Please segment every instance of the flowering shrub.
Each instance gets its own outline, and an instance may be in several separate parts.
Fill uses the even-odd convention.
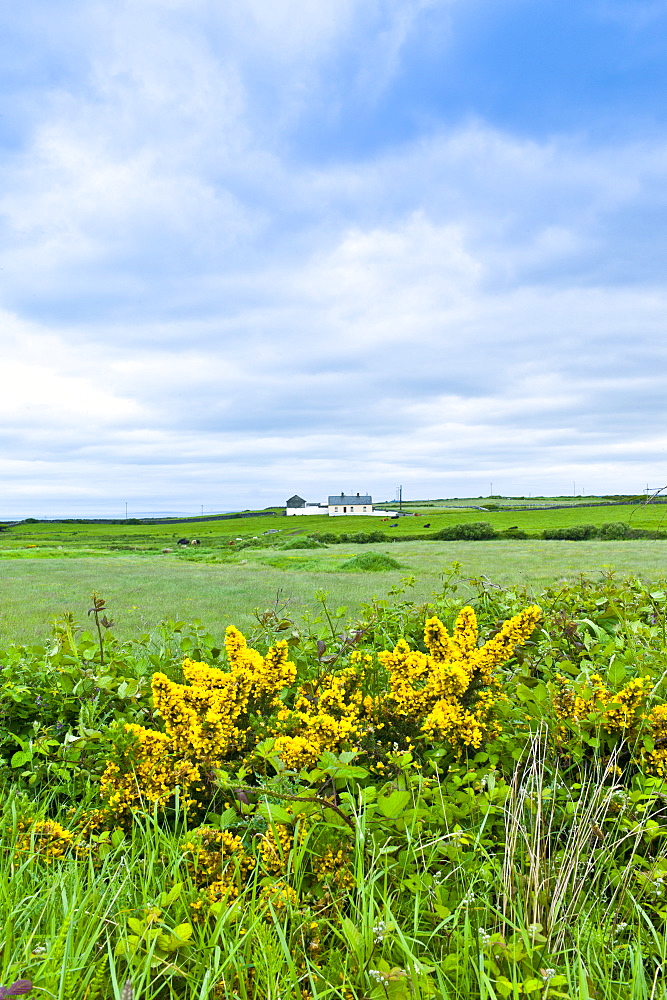
[[[194,782],[199,781],[200,773],[196,765],[180,756],[176,742],[173,737],[129,723],[123,728],[134,740],[126,755],[119,755],[119,762],[109,761],[100,782],[100,793],[111,811],[120,815],[131,809],[153,805],[166,806],[179,787],[184,796],[184,802],[188,802],[187,794]]]
[[[240,890],[246,882],[256,866],[256,859],[247,853],[240,838],[228,831],[223,831],[204,826],[193,832],[183,847],[188,869],[195,885],[201,889],[203,900],[210,904],[232,899],[238,896]],[[195,908],[202,907],[200,902]]]
[[[293,688],[297,668],[288,658],[288,644],[280,640],[263,656],[249,646],[240,631],[230,626],[226,632],[227,671],[188,659],[183,662],[184,684],[176,683],[160,672],[153,674],[152,687],[156,712],[164,720],[165,734],[127,722],[123,729],[132,742],[108,763],[101,780],[101,794],[111,811],[120,813],[147,805],[167,806],[179,789],[182,803],[194,803],[205,791],[201,776],[231,759],[250,759],[260,740],[271,739],[273,756],[287,768],[298,771],[315,765],[324,752],[360,751],[365,737],[384,731],[388,739],[398,725],[426,744],[446,745],[456,754],[476,749],[500,730],[494,718],[494,706],[503,695],[494,672],[532,632],[542,612],[534,605],[509,619],[494,637],[479,647],[477,619],[471,607],[461,610],[451,636],[438,617],[428,618],[424,631],[425,652],[411,649],[404,639],[391,651],[380,652],[377,657],[386,674],[385,689],[375,694],[364,693],[373,656],[354,651],[350,666]]]
[[[667,918],[664,787],[667,770],[667,703],[664,652],[667,641],[667,589],[605,580],[560,587],[546,595],[544,617],[520,589],[502,590],[479,581],[473,608],[453,608],[452,587],[428,606],[379,599],[352,623],[340,609],[327,622],[312,620],[296,630],[284,612],[257,616],[260,628],[252,642],[230,627],[224,646],[200,630],[169,643],[140,662],[105,641],[105,668],[66,635],[52,679],[54,704],[34,700],[40,718],[8,712],[3,753],[11,791],[2,808],[7,894],[27,933],[19,953],[26,967],[10,966],[5,981],[28,974],[44,989],[100,1000],[106,988],[104,965],[89,974],[86,963],[101,942],[135,984],[149,982],[155,994],[198,992],[263,1000],[274,995],[408,1000],[412,997],[536,995],[552,1000],[566,982],[582,982],[578,955],[595,955],[595,975],[628,996],[638,973],[635,953],[660,964],[660,930]],[[71,866],[72,885],[99,878],[100,906],[92,893],[68,906],[62,922],[39,898],[44,866]],[[59,687],[83,680],[96,687],[82,696],[64,735],[54,727]],[[18,697],[13,666],[4,675],[6,697]],[[48,788],[39,811],[26,803]],[[78,915],[76,934],[66,931],[70,914]],[[80,933],[90,910],[90,931]]]
[[[643,750],[643,761],[645,769],[648,773],[664,778],[667,774],[667,704],[662,704],[654,707],[648,714],[646,718],[649,728],[649,738],[652,745],[650,750],[646,744]]]
[[[17,830],[19,834],[15,854],[15,861],[21,861],[27,858],[31,861],[38,858],[49,864],[55,860],[65,857],[76,845],[76,839],[73,833],[54,820],[40,820],[29,818],[18,823]]]
[[[434,742],[445,742],[455,749],[480,748],[482,741],[499,732],[493,717],[494,702],[500,697],[500,685],[494,674],[495,668],[509,659],[517,645],[524,643],[533,631],[541,615],[539,607],[532,606],[508,620],[495,637],[479,647],[477,619],[473,608],[465,607],[458,616],[452,637],[436,616],[427,620],[423,639],[429,653],[411,651],[404,641],[399,642],[392,653],[380,653],[379,658],[389,674],[389,690],[379,701],[379,711],[389,719],[397,717],[419,720],[421,730]]]
[[[589,682],[577,690],[572,681],[557,673],[555,680],[555,692],[553,703],[557,718],[580,724],[585,723],[592,729],[600,726],[608,735],[616,734],[621,736],[636,735],[637,729],[644,717],[642,710],[652,685],[651,679],[647,677],[637,677],[630,681],[617,693],[610,692],[599,673],[591,674]]]

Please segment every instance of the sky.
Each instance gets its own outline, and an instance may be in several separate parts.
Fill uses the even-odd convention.
[[[667,0],[113,0],[33,0],[0,10],[0,516],[122,516],[142,512],[210,512],[279,505],[295,492],[312,502],[343,490],[389,500],[401,484],[404,499],[466,496],[638,492],[667,484],[667,337]]]

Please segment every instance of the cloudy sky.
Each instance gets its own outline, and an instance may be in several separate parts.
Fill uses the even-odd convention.
[[[0,517],[164,511],[215,511],[281,503],[295,491],[312,501],[343,489],[389,499],[401,483],[405,498],[503,494],[634,491],[667,484],[667,338],[667,0],[33,0],[4,6],[0,18],[0,327],[1,332]]]

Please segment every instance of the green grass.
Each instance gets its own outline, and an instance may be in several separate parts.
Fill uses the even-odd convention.
[[[236,538],[247,540],[272,532],[268,537],[284,544],[301,536],[320,532],[347,533],[380,530],[397,539],[416,534],[426,539],[435,535],[438,530],[455,524],[486,520],[499,532],[515,526],[537,538],[546,529],[562,528],[580,524],[600,525],[609,522],[627,522],[634,528],[667,530],[667,505],[626,504],[617,506],[556,508],[547,510],[517,510],[510,508],[482,511],[475,509],[423,508],[416,514],[399,518],[397,523],[377,517],[345,517],[311,516],[304,518],[287,518],[279,515],[177,524],[64,524],[46,523],[10,525],[0,532],[0,559],[33,558],[66,558],[73,553],[94,557],[100,554],[149,556],[167,548],[178,549],[177,540],[182,537],[199,539],[203,546],[223,559],[233,549]]]
[[[383,596],[405,576],[414,575],[418,581],[411,594],[416,601],[425,601],[440,589],[443,570],[459,561],[463,578],[486,577],[495,584],[525,586],[532,592],[557,579],[599,574],[612,569],[622,575],[633,573],[649,580],[667,576],[667,541],[589,542],[506,541],[476,542],[416,542],[375,544],[372,549],[397,559],[402,569],[377,572],[339,572],[344,562],[368,549],[364,546],[340,544],[324,550],[298,550],[293,553],[248,549],[238,555],[243,562],[212,565],[180,558],[178,554],[101,556],[47,560],[33,559],[4,561],[0,578],[0,641],[44,642],[49,618],[71,609],[80,620],[86,619],[89,594],[96,589],[107,599],[119,638],[128,638],[166,618],[202,621],[220,638],[230,622],[245,630],[256,624],[252,610],[272,607],[278,594],[297,618],[318,609],[313,595],[318,588],[328,591],[330,606],[347,606],[352,616],[375,595]],[[465,601],[465,585],[460,593]]]

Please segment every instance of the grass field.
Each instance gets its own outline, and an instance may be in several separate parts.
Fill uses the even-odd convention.
[[[122,523],[82,524],[41,522],[10,525],[0,532],[0,559],[51,558],[67,558],[73,554],[90,556],[127,554],[148,555],[161,552],[162,548],[175,548],[180,537],[199,538],[203,547],[212,548],[222,554],[238,538],[245,539],[266,536],[273,539],[286,540],[297,535],[330,532],[337,534],[380,530],[397,539],[416,535],[426,540],[433,537],[440,529],[459,523],[487,520],[497,532],[516,527],[538,539],[544,530],[583,524],[599,525],[610,522],[624,522],[637,529],[667,529],[667,505],[653,504],[645,505],[627,504],[623,505],[524,510],[506,509],[493,510],[425,508],[416,515],[400,517],[395,524],[381,518],[312,516],[287,518],[279,514],[236,519],[164,524],[156,522],[141,524]]]
[[[97,590],[107,599],[120,639],[151,628],[163,619],[200,619],[219,638],[229,622],[249,631],[256,624],[253,609],[265,610],[278,600],[287,601],[291,617],[317,612],[316,589],[328,591],[330,607],[346,606],[353,617],[372,596],[383,597],[408,574],[417,577],[411,598],[422,602],[440,590],[443,575],[454,561],[460,563],[462,603],[472,588],[463,581],[483,576],[496,584],[525,586],[532,594],[558,579],[600,574],[611,569],[621,575],[636,574],[651,581],[667,576],[667,541],[586,542],[506,541],[478,542],[413,542],[363,546],[343,544],[324,549],[284,552],[268,549],[246,549],[237,555],[238,562],[211,565],[174,554],[92,555],[51,560],[34,558],[3,561],[0,576],[0,641],[32,642],[45,641],[50,617],[71,609],[81,621],[86,617],[91,590]],[[391,554],[402,565],[399,570],[372,573],[341,571],[340,566],[353,555],[369,550]]]
[[[645,496],[606,496],[582,495],[549,497],[535,496],[511,497],[494,495],[466,498],[455,498],[431,500],[415,500],[403,501],[402,510],[431,510],[473,507],[492,509],[517,509],[562,506],[575,507],[584,505],[615,504],[624,501],[628,503],[644,503]],[[398,502],[377,505],[383,507],[398,508]]]

